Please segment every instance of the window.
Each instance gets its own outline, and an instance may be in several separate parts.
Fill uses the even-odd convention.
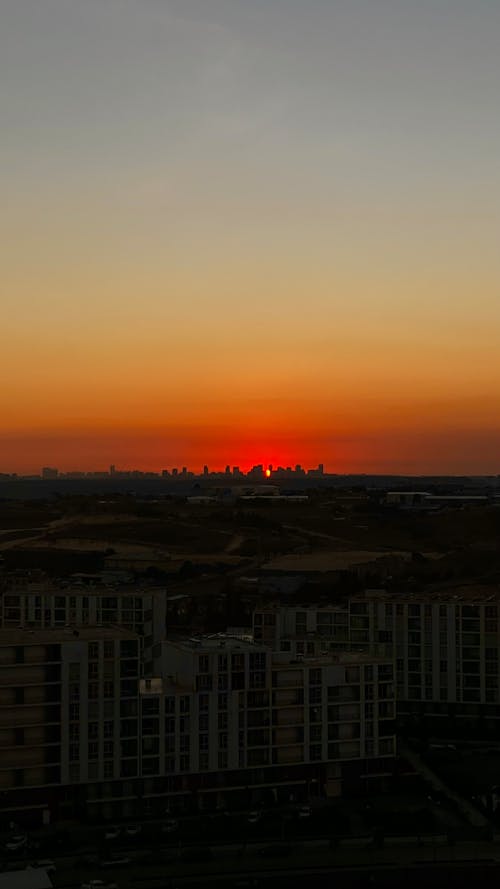
[[[200,752],[199,757],[199,767],[200,771],[207,771],[209,768],[209,758],[208,753],[204,752]]]
[[[190,765],[190,759],[189,754],[184,754],[180,756],[180,770],[183,771],[189,771]]]
[[[99,644],[96,642],[92,642],[88,644],[88,656],[89,660],[94,660],[98,659],[99,655]]]
[[[98,756],[99,746],[97,742],[89,742],[88,747],[88,756],[89,760],[97,760]]]
[[[218,715],[218,729],[221,730],[227,730],[228,724],[228,714],[225,712],[219,712]]]
[[[109,680],[108,681],[104,681],[103,686],[103,690],[104,698],[110,698],[114,697],[114,682]]]
[[[196,691],[208,691],[212,689],[213,683],[213,676],[206,674],[199,674],[196,678]]]
[[[227,672],[228,668],[228,659],[227,655],[218,655],[218,671],[219,673],[223,673]]]
[[[109,740],[105,740],[107,741],[104,741],[104,756],[105,758],[109,757],[113,757],[114,753],[114,742]]]
[[[111,719],[111,721],[105,721],[104,724],[104,738],[108,738],[113,737],[114,733],[114,723]]]
[[[169,696],[165,698],[165,714],[175,714],[175,697],[171,696]]]
[[[250,670],[265,670],[266,666],[266,653],[251,653],[249,660],[249,666]]]
[[[114,640],[106,640],[104,643],[104,659],[114,659]]]
[[[227,732],[220,732],[218,738],[218,744],[219,748],[223,749],[227,749],[228,743],[228,737]]]
[[[309,757],[311,761],[318,761],[322,759],[322,744],[311,744],[309,750]]]
[[[322,674],[321,667],[317,669],[309,669],[309,685],[321,685],[322,679]]]
[[[228,707],[228,699],[227,694],[219,694],[218,697],[218,707],[219,711],[226,711]]]
[[[70,724],[69,729],[69,738],[70,742],[78,742],[80,737],[80,726],[77,722],[73,724]]]
[[[199,731],[202,732],[208,731],[209,725],[208,715],[204,713],[199,715],[199,721],[198,719],[199,725]]]
[[[189,696],[181,696],[180,699],[180,712],[186,714],[188,714],[190,710],[190,701]]]
[[[98,728],[99,730],[99,724],[96,722],[92,722],[88,724],[88,738],[90,739],[94,739],[98,738],[99,733]]]
[[[320,704],[322,700],[322,691],[321,687],[314,687],[309,690],[309,700],[310,704]]]
[[[228,756],[227,751],[223,750],[222,750],[218,752],[218,768],[221,769],[226,769],[228,766]]]
[[[199,747],[200,751],[207,751],[208,749],[209,743],[208,734],[200,734],[199,737]]]
[[[198,659],[198,673],[209,673],[209,659],[208,655],[200,655]]]
[[[182,752],[186,752],[190,750],[190,736],[188,735],[181,735],[180,740],[180,751]]]
[[[114,765],[113,761],[105,761],[104,764],[104,778],[113,778],[114,776]]]

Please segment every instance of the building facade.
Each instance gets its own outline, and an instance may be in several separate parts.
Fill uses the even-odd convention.
[[[285,653],[275,653],[263,644],[217,636],[163,643],[162,677],[140,681],[143,779],[154,778],[150,806],[158,805],[158,797],[167,796],[170,808],[181,808],[250,805],[271,797],[282,802],[317,795],[336,796],[348,787],[366,790],[391,774],[395,750],[395,706],[392,662],[388,659],[374,659],[363,653],[296,659]]]

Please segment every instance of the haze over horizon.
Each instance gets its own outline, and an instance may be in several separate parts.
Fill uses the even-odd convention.
[[[329,473],[500,474],[500,224],[499,179],[500,5],[484,0],[349,0],[22,0],[3,0],[0,33],[0,104],[3,122],[1,235],[3,240],[0,471],[32,472],[51,464],[65,471],[79,468],[193,466],[323,464]]]

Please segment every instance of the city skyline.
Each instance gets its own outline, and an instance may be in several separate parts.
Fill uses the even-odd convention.
[[[109,0],[104,4],[59,0],[4,0],[0,38],[0,100],[4,110],[2,327],[0,464],[24,473],[53,461],[63,469],[116,463],[150,469],[162,464],[223,465],[229,453],[240,464],[324,464],[333,472],[485,474],[498,472],[500,448],[499,283],[498,114],[500,6],[487,0],[404,3],[399,0],[269,0],[143,0]]]

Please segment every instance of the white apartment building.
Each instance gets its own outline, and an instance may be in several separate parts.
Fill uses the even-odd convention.
[[[141,681],[142,776],[151,778],[152,793],[144,792],[154,809],[155,798],[167,796],[172,807],[206,806],[258,802],[266,792],[276,799],[305,798],[313,794],[334,796],[340,794],[343,786],[362,781],[364,786],[391,773],[390,760],[395,756],[393,666],[389,659],[374,659],[364,653],[341,653],[324,657],[295,659],[286,653],[273,653],[266,645],[220,636],[164,642],[162,648],[162,677]]]
[[[338,602],[324,605],[283,605],[272,603],[256,609],[253,614],[253,635],[255,641],[268,645],[275,652],[287,652],[293,657],[304,655],[311,656],[332,652],[347,646],[349,641],[349,612],[347,604]]]
[[[499,625],[500,603],[500,589],[488,586],[462,586],[430,592],[400,595],[392,595],[382,591],[371,591],[352,597],[349,606],[350,637],[353,643],[376,648],[395,658],[398,712],[409,711],[470,717],[481,715],[499,718],[500,692],[499,656],[500,646]]]
[[[123,797],[123,785],[139,775],[140,763],[138,739],[138,685],[140,673],[139,640],[136,634],[120,628],[82,627],[77,630],[51,629],[0,629],[0,814],[13,816],[20,811],[44,812],[50,817],[61,817],[84,813],[90,814],[108,798]]]
[[[7,583],[0,595],[0,628],[53,628],[110,625],[120,626],[137,633],[141,638],[143,647],[142,660],[145,676],[154,673],[154,652],[160,653],[159,644],[166,636],[167,592],[160,588],[142,588],[130,585],[104,586],[64,586],[52,584],[45,579],[37,583],[11,586]]]

